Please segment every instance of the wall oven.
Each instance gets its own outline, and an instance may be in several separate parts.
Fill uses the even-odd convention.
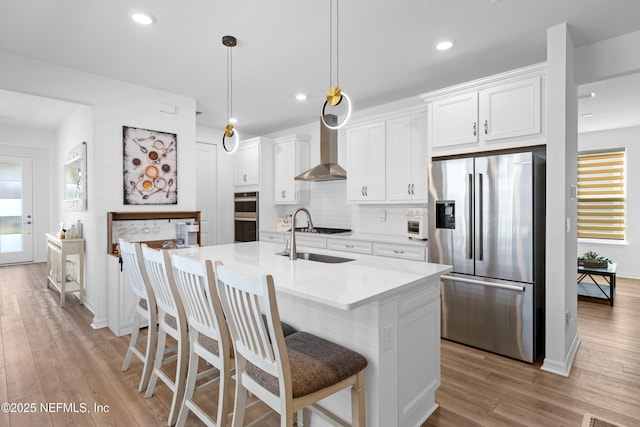
[[[234,210],[235,242],[258,241],[258,218],[259,196],[258,192],[241,192],[239,193],[234,193]]]

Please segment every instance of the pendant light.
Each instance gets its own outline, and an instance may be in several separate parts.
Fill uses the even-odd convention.
[[[329,84],[330,88],[326,95],[326,99],[321,110],[321,118],[323,125],[330,129],[338,129],[348,122],[351,114],[351,102],[348,96],[339,86],[339,19],[338,0],[335,0],[336,4],[335,45],[336,45],[335,54],[335,86],[333,81],[334,67],[334,61],[333,42],[334,38],[333,11],[333,4],[334,0],[330,0],[330,80]],[[327,105],[332,106],[338,106],[344,99],[347,104],[347,112],[345,118],[340,122],[334,125],[326,122],[325,117]]]
[[[232,95],[232,48],[237,45],[237,41],[235,37],[227,35],[222,37],[222,44],[227,47],[227,124],[224,131],[222,142],[224,150],[230,154],[235,152],[239,145],[239,137],[237,129],[235,129],[233,124]]]

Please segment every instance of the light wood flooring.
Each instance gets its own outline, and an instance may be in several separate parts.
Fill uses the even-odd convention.
[[[146,399],[137,390],[142,364],[135,357],[128,372],[120,372],[129,337],[115,337],[108,329],[92,330],[90,312],[73,297],[67,299],[67,305],[63,310],[57,305],[58,293],[45,287],[45,264],[32,264],[0,268],[0,403],[11,402],[13,409],[37,409],[30,413],[7,413],[0,410],[0,426],[165,426],[171,395],[167,387],[159,381],[153,397]],[[578,332],[582,342],[569,379],[539,370],[540,362],[530,365],[442,340],[442,383],[435,397],[440,406],[423,426],[580,426],[584,413],[591,413],[629,427],[640,425],[640,281],[619,279],[615,308],[603,303],[580,301],[578,305]],[[273,414],[259,425],[279,426],[279,416]],[[201,398],[213,403],[215,391],[211,390]],[[200,421],[190,414],[187,425],[200,426]],[[248,419],[256,416],[265,408],[257,406]],[[49,413],[42,410],[41,403],[49,403]]]

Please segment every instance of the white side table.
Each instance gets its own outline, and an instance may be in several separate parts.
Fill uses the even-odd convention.
[[[83,304],[84,294],[84,239],[60,239],[52,234],[46,233],[48,251],[47,258],[47,288],[52,286],[60,292],[60,307],[65,307],[65,301],[66,293],[71,292],[78,292],[80,303]],[[69,255],[77,255],[77,264],[78,268],[67,276],[67,268],[66,270],[67,258]]]

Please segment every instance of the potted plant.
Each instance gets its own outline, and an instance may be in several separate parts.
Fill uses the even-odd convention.
[[[582,265],[588,268],[608,268],[608,264],[612,261],[605,257],[600,255],[594,251],[586,251],[578,260],[578,265]]]

